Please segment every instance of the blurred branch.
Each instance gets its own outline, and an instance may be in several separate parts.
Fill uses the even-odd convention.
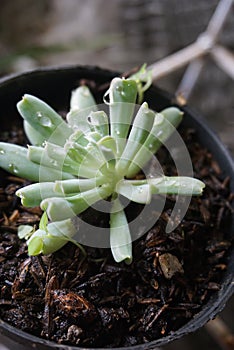
[[[202,56],[207,53],[210,49],[209,41],[202,40],[206,38],[199,38],[196,42],[177,52],[169,56],[164,58],[153,64],[148,68],[152,70],[153,80],[157,80],[168,74],[173,72],[182,67],[186,65],[193,60]]]
[[[234,79],[234,55],[228,50],[221,46],[216,45],[213,49],[211,53],[212,56],[217,65],[221,68],[233,79]]]
[[[208,24],[206,32],[215,40],[217,39],[222,30],[229,12],[231,9],[233,2],[233,0],[221,0],[217,6],[215,11],[211,19]]]
[[[106,47],[111,45],[118,40],[118,43],[122,38],[122,36],[118,34],[109,34],[107,35],[100,36],[91,40],[85,40],[73,41],[65,45],[61,44],[57,44],[46,46],[41,45],[21,47],[21,48],[0,58],[0,71],[10,66],[14,61],[23,56],[27,56],[37,60],[42,58],[46,55],[49,55],[58,53],[69,52],[77,50],[82,51],[101,50],[106,48]]]
[[[197,59],[192,61],[187,68],[179,85],[177,89],[176,95],[178,95],[182,94],[183,98],[186,100],[189,98],[192,91],[199,77],[205,62],[203,58],[199,58]]]
[[[205,327],[208,332],[214,339],[219,345],[222,350],[233,350],[234,348],[234,336],[231,332],[230,330],[220,317],[216,317],[215,319],[208,322],[205,326]]]
[[[234,70],[233,66],[234,61],[233,56],[228,50],[220,46],[216,46],[216,43],[225,23],[227,17],[233,4],[233,0],[220,0],[213,15],[208,24],[206,31],[199,35],[196,41],[185,48],[156,62],[148,68],[152,70],[153,80],[157,80],[168,74],[173,72],[182,67],[189,64],[178,90],[178,93],[185,93],[187,98],[191,93],[200,74],[203,65],[202,58],[209,54],[224,71],[234,80]]]

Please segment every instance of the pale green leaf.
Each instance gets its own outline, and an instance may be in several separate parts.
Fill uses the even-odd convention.
[[[40,220],[39,227],[40,231],[41,230],[47,231],[48,218],[46,212],[44,212]]]
[[[59,114],[53,110],[50,106],[38,98],[34,96],[26,94],[21,101],[17,103],[17,108],[22,117],[29,123],[31,127],[37,131],[44,139],[59,145],[64,145],[65,141],[72,134],[72,130]]]
[[[79,87],[72,91],[72,93],[70,101],[70,109],[78,109],[80,110],[90,108],[94,111],[98,110],[97,109],[96,103],[94,98],[89,88],[88,87],[83,85],[84,86],[79,86]]]
[[[34,231],[34,227],[30,225],[20,225],[18,228],[18,237],[21,239],[27,239],[31,236]]]
[[[148,105],[145,101],[140,108],[135,118],[129,135],[127,141],[125,148],[119,160],[116,165],[116,171],[121,174],[125,175],[132,161],[146,140],[152,128],[154,121],[155,113],[148,108]]]
[[[124,261],[128,263],[132,262],[132,243],[131,236],[128,224],[125,213],[119,200],[117,198],[113,203],[112,211],[110,215],[110,240],[111,250],[114,258],[116,262]]]
[[[45,138],[35,129],[34,129],[25,119],[23,124],[24,126],[24,130],[26,135],[28,139],[32,145],[41,146],[44,144],[45,140]]]
[[[129,178],[134,177],[138,173],[157,151],[161,146],[171,135],[182,120],[183,113],[179,109],[174,107],[170,107],[155,115],[154,123],[150,132],[147,138],[142,146],[135,156],[130,165],[127,172],[126,176]]]
[[[133,182],[131,183],[127,181],[123,180],[121,182],[120,180],[116,186],[116,192],[124,196],[134,202],[142,204],[146,204],[150,203],[151,199],[151,189],[149,184],[144,184],[138,185]]]
[[[20,146],[13,144],[0,142],[0,167],[11,173],[16,176],[19,176],[26,179],[37,182],[38,181],[51,181],[65,179],[73,178],[74,177],[70,174],[45,167],[35,163],[29,160],[27,155],[28,151],[25,147]]]
[[[117,78],[114,78],[111,83],[106,97],[109,93],[109,100],[110,126],[110,133],[112,137],[116,139],[117,145],[117,150],[119,156],[122,153],[131,123],[133,116],[135,105],[137,93],[137,86],[135,81],[133,80]]]
[[[85,192],[79,193],[76,195],[63,198],[53,197],[55,198],[48,198],[42,201],[41,206],[42,210],[46,211],[51,221],[59,221],[68,219],[73,217],[79,214],[87,209],[88,207],[102,199],[107,198],[111,193],[109,186],[102,185],[104,186],[89,190]]]
[[[64,195],[69,195],[90,190],[94,188],[104,184],[106,180],[104,176],[103,177],[99,177],[88,179],[75,179],[60,181],[56,181],[54,186],[54,190],[58,193],[62,193]]]
[[[176,194],[188,196],[197,195],[201,195],[205,186],[205,184],[201,181],[197,179],[190,177],[177,176],[175,177],[169,177],[163,176],[165,177],[157,178],[152,178],[148,179],[148,183],[152,188],[152,193],[161,194]]]
[[[105,112],[103,111],[98,111],[94,112],[91,112],[88,117],[89,122],[96,132],[100,134],[101,136],[102,137],[107,136],[109,133],[109,123],[108,118]]]

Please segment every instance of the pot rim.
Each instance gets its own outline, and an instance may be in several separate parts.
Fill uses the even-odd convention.
[[[222,284],[222,288],[216,293],[216,297],[211,296],[208,303],[203,306],[200,312],[195,315],[193,319],[177,330],[162,338],[146,343],[128,347],[123,347],[111,348],[117,350],[124,350],[128,349],[132,350],[155,349],[156,346],[164,345],[200,328],[207,322],[212,319],[224,308],[227,301],[234,292],[234,285],[233,274],[231,280],[224,284]],[[8,84],[13,82],[19,78],[35,77],[42,74],[48,73],[75,72],[85,70],[95,73],[96,72],[108,74],[110,79],[120,73],[111,70],[89,65],[62,65],[60,66],[56,66],[42,67],[21,73],[13,73],[0,78],[0,89]],[[0,335],[5,331],[7,335],[13,334],[22,341],[25,340],[32,342],[32,348],[37,344],[46,345],[52,348],[71,350],[87,349],[92,350],[101,350],[107,348],[85,348],[77,346],[71,346],[63,344],[58,344],[52,341],[44,339],[23,331],[11,325],[0,319]],[[188,114],[210,139],[212,143],[219,147],[222,155],[227,161],[230,172],[234,175],[234,165],[233,158],[225,145],[221,141],[217,133],[212,130],[207,122],[201,117],[199,113],[195,111],[190,107],[187,106],[181,107],[184,112]],[[175,97],[171,94],[153,85],[151,90],[155,91],[163,97],[170,101],[174,101]],[[210,303],[214,298],[212,307],[210,307]],[[231,188],[234,192],[234,183]],[[216,300],[220,300],[219,304]]]

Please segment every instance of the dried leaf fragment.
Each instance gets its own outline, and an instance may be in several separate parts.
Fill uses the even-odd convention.
[[[169,253],[166,253],[159,256],[159,262],[163,273],[165,277],[165,278],[170,279],[177,273],[179,273],[183,274],[184,272],[183,268],[177,257]]]

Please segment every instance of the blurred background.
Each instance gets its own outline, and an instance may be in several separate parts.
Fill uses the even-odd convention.
[[[32,69],[40,66],[72,64],[89,64],[122,71],[126,71],[145,62],[151,64],[195,41],[200,33],[204,31],[219,1],[215,0],[206,1],[202,0],[116,0],[112,1],[98,0],[42,0],[38,1],[30,0],[1,0],[0,17],[0,75]],[[234,43],[234,11],[232,6],[227,16],[219,38],[219,43],[225,46],[232,55],[232,77],[219,68],[215,62],[208,56],[188,102],[202,113],[212,124],[229,147],[234,151],[234,139],[230,131],[233,127],[234,99],[234,61],[233,57]],[[174,93],[183,75],[185,67],[156,80],[156,84]],[[231,1],[226,0],[227,4]]]
[[[43,66],[51,66],[81,64],[95,65],[123,72],[145,63],[151,65],[193,43],[206,28],[219,2],[218,0],[128,0],[114,0],[110,1],[102,0],[13,0],[1,0],[0,5],[0,77],[12,73],[21,72]],[[224,7],[229,6],[222,29],[218,38],[218,43],[228,51],[227,63],[223,57],[224,69],[209,54],[198,63],[200,73],[191,91],[188,102],[191,106],[202,114],[232,152],[234,151],[234,55],[234,8],[231,0],[223,0]],[[186,337],[171,346],[163,348],[172,350],[181,349],[194,350],[198,348],[203,349],[221,349],[220,345],[214,340],[206,330],[202,329],[193,335]],[[171,73],[156,79],[155,84],[175,94],[185,71],[186,67],[182,67]],[[234,312],[234,303],[232,299],[222,314],[224,320],[230,329],[234,331],[232,319]],[[194,70],[196,76],[196,66]]]

